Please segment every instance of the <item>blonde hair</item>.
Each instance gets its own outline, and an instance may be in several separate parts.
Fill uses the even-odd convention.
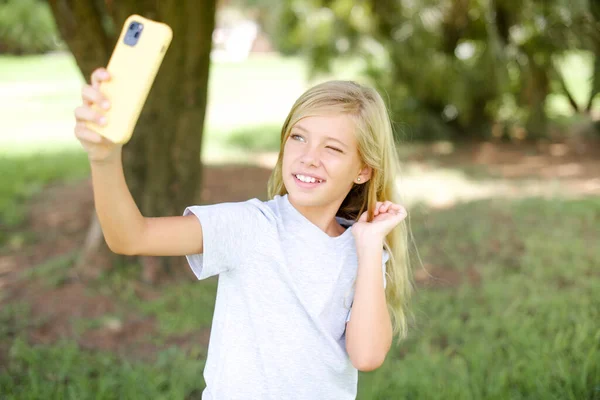
[[[319,84],[309,89],[298,98],[289,113],[282,127],[279,157],[268,182],[268,198],[287,193],[282,176],[283,149],[292,128],[298,121],[305,117],[343,113],[351,117],[355,123],[359,154],[362,162],[372,168],[372,178],[365,183],[354,185],[340,206],[337,216],[357,221],[363,211],[368,210],[368,221],[372,221],[377,201],[390,201],[397,204],[401,202],[395,183],[399,170],[399,161],[388,111],[382,98],[376,90],[353,81],[332,80]],[[410,272],[408,244],[408,230],[405,219],[386,236],[384,246],[390,257],[386,265],[386,298],[394,329],[394,334],[403,339],[407,336],[408,330],[407,316],[409,300],[413,290],[412,276]]]

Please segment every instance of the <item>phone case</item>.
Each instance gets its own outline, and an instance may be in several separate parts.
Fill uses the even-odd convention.
[[[156,75],[172,39],[172,30],[168,25],[134,14],[127,18],[107,66],[111,79],[100,84],[100,91],[110,100],[111,106],[109,110],[104,110],[107,122],[102,126],[96,124],[91,128],[103,136],[116,143],[124,144],[129,141]],[[139,30],[139,36],[134,38],[135,30]]]

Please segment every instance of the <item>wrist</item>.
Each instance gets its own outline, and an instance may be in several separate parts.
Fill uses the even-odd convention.
[[[356,248],[358,254],[370,253],[378,251],[382,251],[384,244],[384,237],[370,236],[361,240],[356,240]]]
[[[117,164],[121,162],[121,149],[119,148],[114,151],[106,157],[102,157],[96,158],[92,155],[88,153],[88,161],[92,167],[96,166],[101,167],[99,166],[104,166]]]

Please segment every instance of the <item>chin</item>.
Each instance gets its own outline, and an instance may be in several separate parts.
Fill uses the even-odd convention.
[[[321,207],[330,203],[331,199],[327,193],[321,192],[316,192],[304,191],[301,189],[291,186],[295,183],[291,182],[293,183],[289,186],[286,186],[288,197],[296,206],[305,207]]]

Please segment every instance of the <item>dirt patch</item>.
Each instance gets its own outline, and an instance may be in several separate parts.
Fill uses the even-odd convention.
[[[75,282],[52,289],[39,289],[34,292],[29,291],[28,298],[30,302],[32,315],[40,319],[40,324],[34,327],[30,332],[30,337],[37,343],[51,343],[61,338],[71,337],[75,334],[72,329],[71,320],[86,318],[92,319],[115,311],[115,306],[111,298],[91,293],[82,283]]]
[[[486,142],[473,142],[456,146],[450,143],[437,143],[426,146],[408,156],[405,161],[431,161],[442,166],[457,168],[466,168],[476,172],[479,167],[485,172],[495,177],[507,179],[520,179],[531,178],[569,180],[593,180],[600,177],[600,146],[589,146],[584,152],[566,143],[551,143],[547,142],[514,144],[510,143]]]
[[[163,348],[175,346],[185,351],[195,346],[207,347],[210,333],[210,329],[202,329],[181,335],[173,335],[162,339],[157,344],[158,330],[156,320],[150,316],[141,315],[132,308],[110,296],[100,294],[77,281],[69,282],[56,288],[49,288],[40,282],[28,281],[27,286],[23,285],[13,288],[12,295],[8,301],[27,301],[30,307],[28,319],[24,326],[26,337],[31,344],[52,344],[63,339],[76,340],[83,349],[108,351],[131,359],[150,360]],[[0,360],[6,357],[8,345],[0,342]],[[149,290],[142,295],[149,299]],[[85,326],[91,324],[95,326]]]

